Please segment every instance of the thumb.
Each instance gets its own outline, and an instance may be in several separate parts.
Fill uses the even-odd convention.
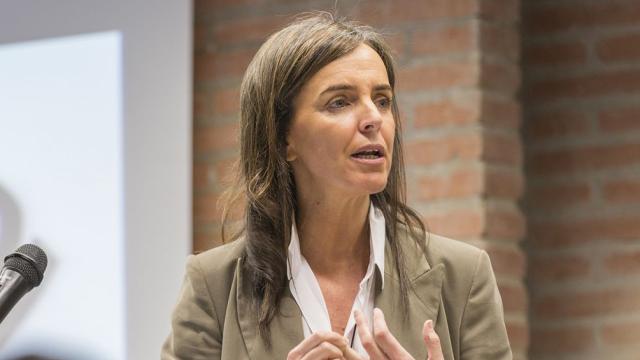
[[[426,344],[428,353],[428,360],[440,360],[444,359],[442,351],[439,337],[434,329],[432,320],[427,320],[423,327],[423,338]]]

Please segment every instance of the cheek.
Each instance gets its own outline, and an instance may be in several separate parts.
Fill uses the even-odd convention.
[[[392,121],[388,122],[386,126],[383,127],[382,132],[382,136],[383,136],[388,147],[390,151],[393,150],[394,141],[395,135],[395,123],[392,119]]]
[[[316,170],[327,169],[339,159],[343,152],[344,147],[342,143],[342,137],[330,128],[319,126],[309,127],[300,132],[296,138],[296,151],[300,159],[306,166]]]

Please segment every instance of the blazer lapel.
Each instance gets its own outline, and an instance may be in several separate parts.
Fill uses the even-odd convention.
[[[237,281],[237,316],[246,348],[251,359],[285,359],[290,350],[298,344],[304,339],[301,312],[288,288],[283,295],[278,312],[270,324],[271,347],[270,347],[263,341],[258,332],[257,318],[250,301],[247,284],[243,282],[241,267],[239,261],[236,271]]]
[[[438,330],[438,318],[441,306],[441,289],[444,277],[444,266],[440,264],[431,268],[419,249],[415,249],[411,246],[404,245],[403,251],[406,257],[405,262],[409,277],[415,291],[409,291],[408,298],[408,311],[403,310],[400,295],[400,286],[393,258],[392,260],[388,245],[385,254],[385,262],[384,287],[380,292],[379,288],[374,301],[375,306],[381,309],[385,315],[385,320],[390,331],[406,350],[416,359],[427,359],[427,353],[426,346],[422,337],[422,331],[425,320],[432,319]],[[406,243],[407,239],[399,239],[402,243]]]
[[[444,265],[438,264],[432,268],[418,248],[414,247],[411,240],[399,234],[398,240],[406,257],[405,262],[409,277],[414,289],[408,293],[408,309],[406,314],[401,305],[399,281],[388,243],[385,250],[384,288],[380,289],[381,282],[377,281],[374,305],[382,310],[387,324],[391,332],[406,350],[417,359],[426,359],[427,354],[426,346],[422,337],[422,330],[424,322],[429,319],[434,320],[436,331],[440,333],[444,352],[449,346],[448,337],[441,336],[448,332],[446,317],[442,308],[441,293],[444,277]],[[278,313],[270,324],[271,338],[271,348],[264,343],[258,333],[257,319],[250,302],[248,284],[243,281],[240,260],[236,268],[236,298],[237,304],[236,313],[246,348],[251,359],[285,359],[289,351],[304,339],[301,311],[288,288],[283,295]],[[380,274],[376,272],[378,279]]]

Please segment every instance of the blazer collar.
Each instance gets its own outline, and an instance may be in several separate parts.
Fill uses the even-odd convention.
[[[385,315],[385,319],[390,330],[406,350],[416,358],[426,358],[427,354],[422,337],[422,328],[425,320],[431,319],[437,323],[441,301],[441,289],[444,277],[443,265],[440,264],[432,268],[416,244],[401,230],[397,239],[403,251],[410,281],[415,289],[408,294],[408,306],[411,314],[407,317],[401,308],[400,285],[392,256],[385,256],[385,270],[383,275],[376,271],[377,293],[374,302],[375,306],[381,309]],[[236,314],[250,359],[278,358],[286,358],[289,351],[304,339],[301,312],[290,291],[286,289],[279,306],[278,313],[269,326],[271,333],[271,348],[264,343],[258,333],[257,321],[251,306],[248,284],[244,281],[239,260],[236,270],[236,299],[237,303]],[[385,255],[390,254],[389,244],[385,245]],[[384,276],[384,289],[382,289],[382,277]]]
[[[291,349],[301,342],[304,338],[302,326],[302,319],[300,310],[288,288],[284,292],[276,315],[269,325],[271,337],[271,346],[267,346],[258,333],[258,325],[256,316],[252,306],[249,290],[249,285],[243,278],[243,273],[240,260],[236,269],[236,280],[237,278],[236,297],[237,305],[236,312],[243,339],[250,359],[285,359]]]
[[[437,325],[441,302],[441,289],[444,278],[444,266],[441,264],[431,267],[420,248],[413,242],[405,231],[401,230],[398,238],[404,254],[408,278],[413,287],[414,291],[409,291],[407,304],[410,312],[403,311],[401,304],[399,278],[394,261],[391,256],[386,256],[385,273],[385,289],[377,292],[374,302],[375,307],[380,308],[385,316],[385,320],[390,331],[406,350],[416,359],[427,358],[426,346],[422,337],[422,330],[425,321],[431,319]],[[390,247],[387,243],[386,253],[390,255]]]

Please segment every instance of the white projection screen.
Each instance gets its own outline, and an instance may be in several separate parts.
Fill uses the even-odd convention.
[[[21,242],[33,242],[45,249],[49,259],[45,283],[25,299],[0,328],[0,345],[6,353],[29,352],[39,353],[58,352],[52,346],[69,348],[87,358],[104,359],[122,358],[125,353],[125,317],[124,220],[121,91],[121,39],[119,33],[111,32],[23,43],[0,47],[0,189],[4,196],[0,208],[0,239],[3,254],[7,254]],[[5,212],[13,211],[13,221],[5,220]],[[97,312],[95,307],[110,310]],[[71,295],[82,292],[82,297]]]
[[[176,302],[186,257],[191,249],[191,6],[190,2],[113,1],[109,2],[64,0],[53,2],[0,0],[0,259],[24,243],[35,243],[45,250],[50,261],[42,283],[23,298],[0,325],[0,360],[28,358],[59,359],[158,359],[160,347],[169,330],[171,309]]]

